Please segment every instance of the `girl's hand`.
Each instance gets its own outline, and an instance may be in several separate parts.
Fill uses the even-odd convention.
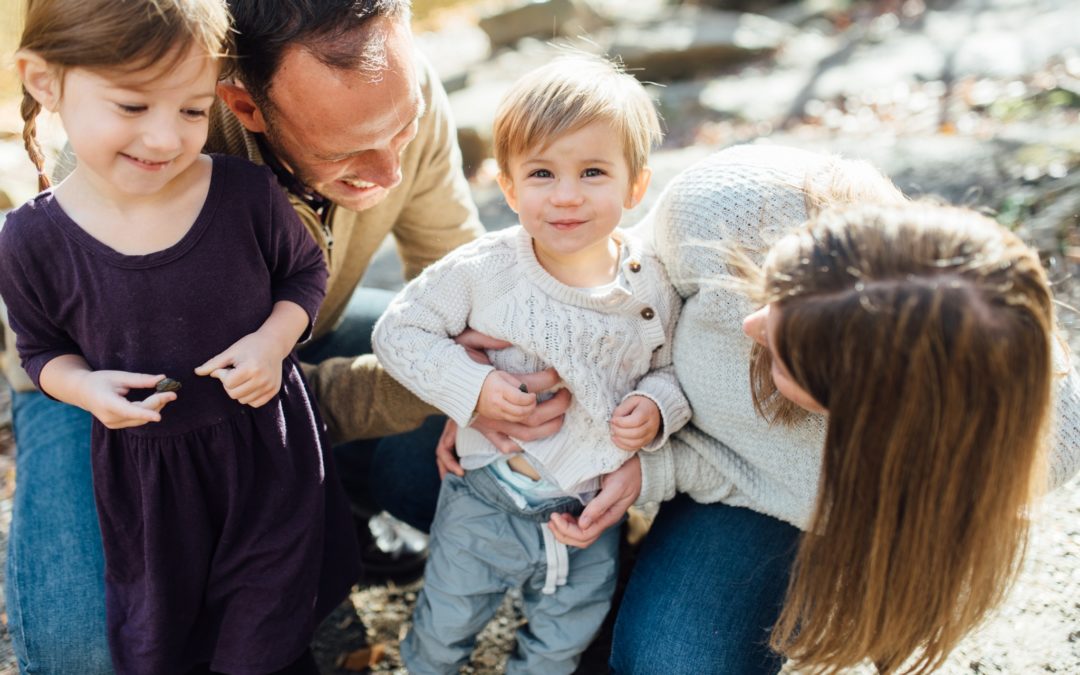
[[[440,480],[444,479],[447,473],[452,473],[459,477],[463,477],[465,472],[458,459],[456,452],[456,437],[458,426],[452,419],[448,419],[436,447],[436,459]]]
[[[537,404],[535,393],[522,392],[523,383],[510,374],[497,370],[489,373],[484,382],[477,402],[476,411],[481,417],[512,422],[524,422],[535,409]]]
[[[100,370],[86,372],[79,380],[78,386],[81,394],[79,404],[109,429],[118,429],[134,427],[161,421],[160,412],[167,403],[177,399],[176,392],[158,392],[138,402],[129,401],[124,396],[132,389],[151,389],[166,376],[131,373],[123,371]]]
[[[213,377],[221,381],[227,394],[242,404],[257,408],[268,402],[280,391],[283,355],[278,341],[259,330],[244,337],[194,370],[196,375]]]
[[[641,449],[653,441],[660,430],[662,419],[657,404],[647,397],[638,395],[627,397],[614,411],[610,423],[612,434],[612,441],[620,449],[633,452]]]

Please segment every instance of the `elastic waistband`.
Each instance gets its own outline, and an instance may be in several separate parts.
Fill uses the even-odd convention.
[[[492,467],[488,466],[465,472],[464,481],[478,497],[499,509],[540,523],[547,522],[554,513],[568,513],[574,516],[579,516],[585,507],[580,500],[571,496],[554,498],[533,506],[520,507],[507,492],[507,488],[496,476]]]

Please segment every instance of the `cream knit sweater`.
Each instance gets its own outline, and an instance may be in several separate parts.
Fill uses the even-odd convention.
[[[693,407],[693,420],[658,452],[641,455],[643,483],[639,503],[667,500],[682,491],[701,503],[719,502],[750,508],[806,529],[817,495],[826,418],[814,415],[794,427],[771,426],[756,413],[751,402],[748,365],[751,341],[741,332],[742,319],[755,309],[745,298],[712,282],[727,272],[722,253],[709,243],[722,242],[758,253],[758,262],[773,242],[808,217],[802,189],[823,163],[825,156],[789,148],[759,145],[727,148],[688,169],[669,184],[656,207],[636,231],[644,238],[655,237],[654,245],[684,303],[674,342],[675,373]],[[1050,466],[1051,486],[1060,485],[1080,467],[1080,379],[1061,350],[1054,356],[1062,374],[1057,384],[1056,421]]]
[[[690,419],[690,408],[675,379],[671,358],[671,337],[681,304],[658,261],[644,254],[636,239],[616,230],[615,236],[623,246],[621,272],[630,289],[617,285],[600,292],[566,286],[547,273],[534,256],[531,237],[520,226],[487,235],[456,250],[426,270],[400,293],[378,322],[373,335],[374,350],[385,369],[419,397],[442,410],[461,426],[456,446],[464,469],[476,469],[501,456],[482,435],[468,427],[485,378],[495,368],[512,373],[531,373],[553,365],[574,397],[561,430],[550,438],[520,444],[538,472],[570,495],[595,490],[597,477],[616,469],[632,455],[611,443],[608,422],[615,407],[628,395],[645,395],[659,406],[663,422],[662,432],[646,450],[658,448]],[[474,363],[452,339],[467,327],[514,344],[511,348],[489,352],[493,366]]]

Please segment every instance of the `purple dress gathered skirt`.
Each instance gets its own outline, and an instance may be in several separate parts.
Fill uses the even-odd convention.
[[[210,191],[195,223],[181,240],[167,249],[146,255],[124,255],[104,245],[73,222],[48,190],[10,214],[0,234],[0,287],[25,368],[36,383],[43,365],[62,354],[81,354],[92,368],[166,375],[182,382],[177,400],[165,406],[160,423],[113,431],[94,420],[92,434],[93,477],[105,552],[107,619],[114,664],[118,673],[182,673],[203,662],[219,673],[268,673],[291,664],[306,649],[316,624],[346,596],[359,571],[359,556],[349,508],[336,477],[324,427],[294,353],[282,362],[282,386],[276,397],[257,410],[231,400],[217,379],[194,376],[194,368],[261,326],[278,300],[289,300],[304,308],[312,321],[323,298],[327,273],[322,254],[299,220],[269,171],[237,158],[214,155]],[[152,391],[132,391],[131,400],[146,398]]]

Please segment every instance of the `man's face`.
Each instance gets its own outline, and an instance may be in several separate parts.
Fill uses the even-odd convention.
[[[345,71],[326,66],[304,48],[294,47],[286,50],[269,92],[272,108],[266,119],[266,137],[276,156],[307,186],[339,205],[357,211],[376,206],[401,180],[401,154],[417,133],[419,117],[424,113],[424,103],[418,82],[411,35],[408,26],[399,21],[379,18],[366,30],[372,40],[383,41],[386,57],[386,69],[375,73],[358,70]]]

